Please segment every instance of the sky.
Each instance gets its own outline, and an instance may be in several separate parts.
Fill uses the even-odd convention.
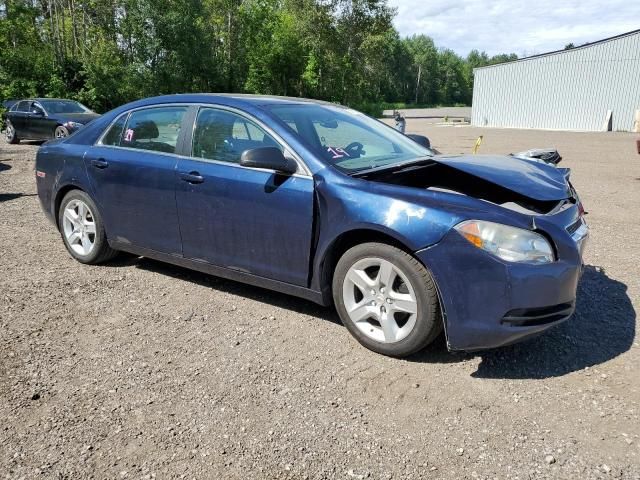
[[[398,9],[394,23],[401,36],[425,34],[433,38],[436,46],[451,49],[464,57],[473,49],[485,51],[490,55],[502,53],[515,53],[521,57],[561,49],[568,43],[578,45],[616,35],[640,28],[640,2],[636,0],[530,0],[389,0],[390,5]]]

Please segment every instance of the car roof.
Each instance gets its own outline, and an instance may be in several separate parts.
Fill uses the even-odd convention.
[[[310,104],[340,106],[339,105],[324,101],[304,98],[266,95],[225,93],[187,93],[183,94],[174,94],[145,98],[128,105],[131,106],[142,106],[165,103],[178,103],[182,102],[197,103],[206,103],[242,106],[252,105],[250,106],[260,107],[272,105],[299,105]]]
[[[39,101],[37,102],[46,101],[69,101],[76,102],[76,100],[71,99],[59,98],[37,97],[39,98],[30,97],[28,98],[17,99],[7,100],[2,103],[9,108],[13,105],[22,101]],[[9,106],[6,105],[9,104]]]
[[[28,99],[26,100],[41,101],[69,101],[76,102],[76,100],[63,98],[52,98],[44,97],[46,98],[41,97],[39,98],[34,98]]]

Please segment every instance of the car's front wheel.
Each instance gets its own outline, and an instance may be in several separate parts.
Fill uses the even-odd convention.
[[[8,121],[7,122],[5,129],[5,138],[7,143],[12,144],[16,144],[20,141],[18,137],[15,129],[13,125]]]
[[[61,126],[57,126],[54,132],[54,137],[59,139],[60,138],[64,138],[68,136],[69,136],[69,132],[66,127],[59,125]]]
[[[419,261],[401,249],[381,243],[364,243],[347,250],[337,263],[332,284],[335,305],[343,323],[354,337],[364,346],[378,353],[398,357],[406,356],[421,350],[435,339],[442,330],[436,288],[430,273]]]
[[[101,216],[93,200],[84,192],[80,190],[73,190],[66,194],[61,203],[58,214],[58,224],[65,245],[70,254],[81,263],[90,264],[97,264],[113,258],[117,253],[108,244]]]

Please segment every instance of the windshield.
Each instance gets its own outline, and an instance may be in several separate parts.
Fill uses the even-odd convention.
[[[275,105],[267,108],[285,123],[304,140],[306,144],[314,150],[330,164],[347,173],[352,174],[360,171],[399,164],[433,155],[432,151],[418,144],[406,136],[379,122],[357,111],[336,106],[311,104]]]
[[[41,100],[40,102],[44,108],[49,114],[72,113],[92,113],[92,111],[80,103],[75,101],[67,100]]]

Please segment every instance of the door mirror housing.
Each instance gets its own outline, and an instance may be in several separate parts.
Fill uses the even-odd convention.
[[[297,163],[291,159],[286,158],[281,150],[276,147],[259,147],[253,149],[245,150],[242,154],[240,160],[240,165],[245,167],[269,169],[274,170],[281,173],[290,174],[296,173],[297,169]]]
[[[33,115],[40,116],[45,116],[45,113],[41,108],[37,107],[33,106],[35,107],[32,107],[31,112]]]
[[[406,136],[413,140],[415,142],[426,148],[431,148],[430,140],[426,136],[415,134],[407,134]]]

